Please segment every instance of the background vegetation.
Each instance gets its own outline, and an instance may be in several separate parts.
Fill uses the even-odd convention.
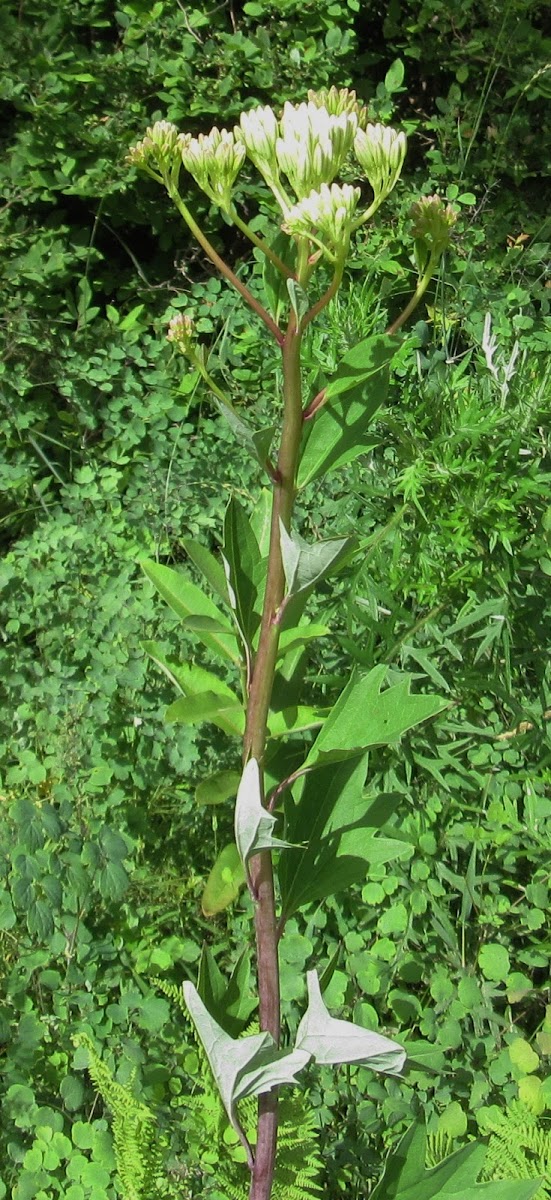
[[[161,716],[171,691],[140,649],[144,637],[175,646],[175,625],[139,572],[141,556],[183,561],[182,539],[190,535],[215,548],[228,495],[255,496],[256,479],[200,388],[194,390],[162,337],[168,311],[192,312],[239,402],[268,412],[273,402],[271,351],[229,291],[214,278],[160,193],[124,165],[126,149],[152,119],[165,116],[187,131],[234,122],[244,105],[304,99],[308,87],[353,85],[376,118],[402,124],[411,140],[404,178],[370,235],[360,241],[347,285],[310,342],[312,371],[400,312],[413,273],[406,215],[417,193],[439,190],[462,209],[454,245],[403,353],[368,455],[304,501],[303,528],[318,536],[356,531],[365,541],[365,557],[339,582],[347,607],[328,585],[315,613],[334,630],[308,671],[312,699],[335,698],[353,662],[405,666],[454,702],[446,717],[372,762],[373,787],[401,793],[392,831],[414,847],[405,865],[383,867],[344,900],[299,920],[285,944],[283,992],[290,1027],[302,1009],[304,968],[339,956],[325,1001],[411,1045],[407,1082],[383,1081],[362,1070],[314,1086],[329,1197],[366,1197],[385,1151],[421,1106],[433,1132],[443,1117],[459,1137],[484,1129],[521,1094],[551,1108],[550,901],[549,577],[551,573],[549,308],[545,109],[550,91],[549,50],[542,33],[543,6],[531,0],[345,2],[318,0],[181,5],[140,0],[117,7],[106,0],[28,0],[3,6],[1,266],[3,361],[0,388],[1,671],[4,682],[0,878],[1,1198],[95,1200],[117,1195],[111,1133],[72,1037],[86,1029],[110,1065],[174,1128],[171,1163],[180,1194],[216,1196],[213,1152],[181,1098],[193,1087],[199,1064],[189,1028],[152,981],[194,979],[203,940],[228,973],[236,962],[247,920],[247,897],[226,914],[207,922],[198,907],[204,880],[231,823],[228,810],[197,805],[194,784],[206,765],[235,765],[210,728],[165,727]],[[228,257],[245,274],[258,269],[242,243],[198,192],[194,202]],[[251,217],[262,203],[262,191],[251,182],[246,193]]]

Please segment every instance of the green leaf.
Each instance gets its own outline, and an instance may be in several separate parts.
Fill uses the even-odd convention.
[[[277,819],[265,809],[262,803],[259,768],[256,759],[251,758],[244,768],[237,794],[235,809],[235,835],[242,862],[245,867],[249,858],[263,849],[281,849],[289,847],[289,843],[273,837],[273,830]]]
[[[260,613],[257,606],[260,557],[258,545],[246,512],[233,496],[227,507],[224,522],[224,555],[230,601],[245,644],[250,648],[255,634],[260,622]]]
[[[308,544],[297,534],[290,534],[280,520],[280,544],[288,595],[295,595],[308,589],[325,577],[335,568],[356,544],[355,538],[342,538]]]
[[[285,276],[281,273],[268,257],[262,254],[263,264],[263,281],[269,308],[275,321],[278,322],[281,315],[285,310],[288,299],[287,281]],[[270,248],[285,264],[294,272],[296,260],[296,246],[292,239],[280,230],[271,243]]]
[[[266,488],[262,488],[258,496],[257,501],[250,515],[250,525],[257,542],[261,559],[267,559],[269,550],[271,527],[271,520],[273,497],[273,493]]]
[[[264,468],[266,465],[276,427],[272,426],[262,430],[255,430],[234,410],[217,400],[216,396],[211,395],[211,399],[232,430],[237,441],[245,447],[256,461]]]
[[[486,1147],[477,1142],[473,1142],[445,1159],[430,1171],[425,1170],[426,1150],[426,1135],[423,1123],[417,1123],[408,1130],[386,1161],[382,1176],[371,1195],[371,1200],[531,1200],[541,1186],[541,1181],[500,1180],[495,1182],[477,1184],[476,1181],[482,1169],[486,1155]]]
[[[388,370],[382,369],[378,375],[357,384],[343,395],[339,394],[325,403],[318,415],[305,423],[305,444],[301,456],[297,477],[297,487],[301,489],[330,472],[352,461],[374,447],[379,439],[368,432],[373,416],[386,400],[389,380]]]
[[[228,984],[219,968],[209,947],[204,945],[201,956],[197,988],[200,996],[211,1015],[231,1037],[236,1036],[242,1031],[257,1003],[250,995],[250,955],[247,949],[238,958]]]
[[[302,783],[302,794],[296,805],[288,795],[286,806],[286,835],[293,843],[307,841],[305,848],[282,857],[277,867],[282,897],[282,909],[286,918],[299,908],[327,897],[366,879],[366,863],[382,863],[404,857],[411,852],[406,842],[378,836],[377,831],[390,816],[398,801],[397,795],[381,796],[374,800],[363,792],[368,760],[366,755],[322,768],[308,774]]]
[[[387,72],[384,81],[386,90],[389,94],[400,90],[404,79],[404,65],[401,59],[398,58],[392,63]]]
[[[151,561],[145,561],[140,564],[145,573],[177,616],[184,620],[190,617],[206,617],[211,619],[224,629],[224,633],[205,631],[199,633],[200,640],[214,653],[238,665],[241,661],[235,634],[229,623],[211,599],[181,573],[165,566]]]
[[[270,712],[268,716],[268,726],[269,736],[275,738],[315,728],[323,724],[326,714],[322,710],[308,706],[302,706],[298,705],[275,712]]]
[[[386,334],[372,336],[360,342],[347,352],[339,364],[336,373],[326,386],[326,403],[337,396],[351,391],[356,392],[357,386],[369,378],[382,372],[388,365],[399,348],[401,339]]]
[[[232,843],[223,848],[212,868],[205,886],[201,903],[203,914],[208,917],[213,916],[223,911],[234,902],[246,881],[244,871],[236,844]]]
[[[328,626],[311,623],[310,625],[305,623],[294,628],[283,630],[280,636],[278,650],[278,661],[296,649],[304,647],[314,640],[327,636],[332,632]]]
[[[287,278],[286,285],[288,294],[293,312],[295,316],[297,325],[300,325],[303,316],[308,312],[309,306],[309,300],[306,292],[295,279]]]
[[[412,678],[408,675],[381,692],[388,668],[383,664],[374,668],[366,675],[354,674],[330,713],[306,760],[306,765],[338,760],[358,753],[370,746],[391,744],[397,741],[405,732],[447,708],[449,702],[439,697],[410,694]]]
[[[181,544],[193,563],[202,574],[212,589],[225,604],[229,606],[229,599],[226,579],[223,567],[206,547],[190,538],[182,538]]]
[[[316,971],[309,971],[307,975],[308,997],[308,1008],[298,1027],[295,1043],[296,1048],[306,1051],[319,1065],[354,1064],[366,1066],[373,1070],[391,1074],[399,1074],[402,1070],[406,1059],[405,1051],[396,1043],[387,1038],[349,1022],[331,1017],[322,999],[318,977]]]
[[[230,769],[217,772],[201,781],[196,787],[195,798],[197,803],[203,805],[217,805],[236,796],[241,776],[239,772]]]
[[[507,949],[499,943],[486,943],[480,950],[478,958],[480,968],[486,979],[497,982],[505,981],[510,972],[510,958]]]
[[[166,711],[165,718],[167,722],[193,725],[205,722],[213,723],[230,736],[242,737],[245,729],[245,714],[238,699],[218,692],[209,691],[179,698],[171,704]]]
[[[183,991],[186,1004],[203,1046],[230,1122],[243,1140],[243,1133],[237,1118],[236,1105],[239,1100],[251,1095],[260,1095],[283,1083],[293,1083],[297,1074],[311,1058],[307,1052],[296,1050],[286,1054],[278,1051],[270,1034],[266,1032],[239,1039],[232,1039],[211,1016],[191,982],[184,982]]]

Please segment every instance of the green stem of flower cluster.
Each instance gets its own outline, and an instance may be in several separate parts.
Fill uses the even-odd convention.
[[[294,278],[294,273],[270,247],[264,240],[254,233],[249,224],[241,219],[234,206],[232,206],[229,215],[234,224],[242,231],[257,248],[261,250],[272,263],[277,270],[286,278]]]
[[[430,283],[441,256],[441,252],[436,250],[432,250],[425,272],[419,281],[416,289],[408,304],[400,315],[387,328],[386,333],[390,335],[396,333],[406,321],[420,302]]]
[[[260,302],[254,296],[217,252],[203,233],[175,187],[167,185],[170,197],[188,226],[207,255],[223,276],[239,293],[247,303],[257,314],[273,335],[279,345],[283,344],[284,336],[281,330]]]

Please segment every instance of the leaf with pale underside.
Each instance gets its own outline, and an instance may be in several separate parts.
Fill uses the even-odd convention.
[[[309,544],[298,535],[289,533],[280,521],[280,543],[288,596],[294,596],[307,590],[326,577],[346,556],[355,547],[355,538],[341,538]]]
[[[238,789],[235,810],[235,835],[242,862],[245,866],[249,858],[263,849],[287,849],[291,844],[273,836],[273,830],[277,819],[262,805],[259,767],[256,759],[252,758],[245,766]]]
[[[346,1021],[331,1017],[323,1001],[316,971],[309,971],[307,975],[308,997],[308,1008],[298,1027],[295,1043],[296,1048],[308,1052],[317,1063],[322,1065],[357,1064],[388,1074],[398,1074],[402,1071],[406,1057],[405,1051],[396,1043],[387,1038]]]
[[[232,1039],[212,1017],[206,1008],[193,984],[185,981],[183,988],[185,1002],[205,1051],[223,1103],[231,1123],[241,1136],[242,1132],[237,1116],[236,1104],[246,1096],[262,1094],[281,1084],[295,1082],[297,1073],[303,1069],[310,1059],[308,1052],[295,1049],[289,1053],[279,1051],[270,1034],[266,1032],[239,1039]]]

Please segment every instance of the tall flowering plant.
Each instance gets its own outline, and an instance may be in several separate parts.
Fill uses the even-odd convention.
[[[436,715],[446,704],[439,698],[411,693],[411,678],[388,674],[385,664],[353,675],[331,711],[300,704],[296,689],[297,667],[313,641],[330,631],[307,620],[305,605],[316,584],[356,554],[354,538],[307,543],[294,527],[296,493],[362,453],[367,426],[385,397],[390,364],[399,344],[397,332],[425,291],[448,242],[455,214],[435,196],[417,201],[412,217],[419,282],[410,303],[388,332],[366,338],[347,353],[316,396],[304,395],[301,355],[306,329],[338,292],[353,236],[372,219],[399,180],[406,152],[405,134],[369,120],[354,92],[331,87],[296,105],[286,103],[280,117],[268,106],[242,113],[238,126],[194,137],[161,120],[131,149],[128,160],[163,186],[208,258],[250,308],[280,349],[283,379],[279,428],[255,430],[210,372],[205,347],[198,344],[192,321],[181,313],[171,320],[168,337],[204,380],[238,438],[257,459],[267,485],[251,515],[232,499],[225,516],[222,564],[202,546],[188,540],[185,546],[211,591],[205,593],[182,572],[150,561],[144,570],[187,629],[235,674],[235,688],[210,669],[165,661],[155,645],[148,649],[181,693],[166,715],[175,722],[213,722],[239,745],[240,772],[220,772],[200,785],[234,800],[235,841],[224,847],[208,878],[203,899],[203,912],[213,915],[234,901],[242,887],[249,888],[254,910],[259,1033],[236,1038],[228,1033],[222,997],[215,1014],[209,1006],[211,958],[204,957],[197,987],[184,983],[185,1001],[210,1064],[228,1118],[242,1142],[250,1176],[249,1200],[269,1200],[276,1165],[278,1094],[310,1064],[360,1063],[374,1070],[400,1074],[406,1054],[394,1041],[329,1015],[315,968],[307,974],[308,1004],[292,1045],[282,1046],[278,951],[290,915],[366,878],[370,865],[402,856],[405,844],[379,832],[391,813],[391,800],[365,791],[369,748],[394,743],[410,728]],[[264,294],[256,294],[215,251],[189,208],[185,194],[189,175],[265,257]],[[256,168],[270,191],[276,236],[269,243],[255,233],[238,209],[239,175],[247,160]],[[251,1141],[240,1119],[239,1102],[250,1096],[258,1096],[257,1136]]]

